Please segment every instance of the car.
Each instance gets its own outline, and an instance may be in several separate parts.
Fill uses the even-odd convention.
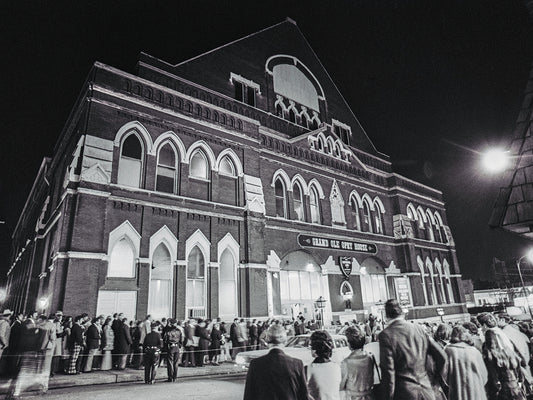
[[[286,354],[292,357],[300,359],[306,365],[312,364],[313,358],[310,347],[310,334],[304,334],[290,337],[283,349]],[[347,357],[350,353],[347,340],[344,335],[333,334],[332,337],[334,346],[331,361],[340,364],[343,359]],[[248,351],[238,353],[235,360],[236,364],[246,368],[248,367],[251,360],[262,356],[268,353],[269,349],[262,349],[260,350]],[[365,350],[374,354],[379,364],[379,347],[377,343],[370,343],[365,346]]]

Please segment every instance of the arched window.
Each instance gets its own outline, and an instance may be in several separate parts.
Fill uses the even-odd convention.
[[[276,106],[276,115],[282,118],[283,118],[283,110],[282,106],[278,103]]]
[[[281,179],[277,178],[275,182],[275,198],[276,212],[276,216],[285,218],[287,217],[286,208],[286,194],[285,187]]]
[[[231,159],[227,156],[226,156],[221,160],[219,168],[219,173],[229,176],[233,176],[232,177],[236,176],[235,167]]]
[[[435,241],[434,221],[432,216],[429,210],[426,211],[427,224],[426,228],[427,232],[427,239],[433,241]]]
[[[426,231],[426,226],[425,226],[423,213],[419,210],[418,213],[418,238],[423,239],[428,239],[428,235]]]
[[[303,221],[305,220],[304,206],[302,189],[298,183],[295,183],[293,187],[293,194],[294,216],[296,220]]]
[[[362,229],[360,229],[364,232],[372,232],[372,225],[370,207],[367,201],[363,199],[363,210],[362,221],[361,220]]]
[[[320,224],[321,222],[320,206],[318,193],[315,187],[311,185],[309,192],[310,209],[311,217],[311,222]]]
[[[155,318],[171,317],[172,313],[172,286],[173,272],[171,262],[171,257],[169,251],[165,245],[161,244],[154,250],[150,283],[148,313]]]
[[[127,238],[122,238],[115,244],[111,253],[108,268],[107,276],[110,277],[131,278],[135,276],[135,255],[133,246]]]
[[[417,216],[416,211],[409,206],[407,208],[407,217],[410,219],[414,237],[418,238],[419,236],[418,227]]]
[[[160,149],[158,154],[156,180],[156,190],[159,191],[169,193],[177,193],[177,157],[176,152],[170,143],[165,143]]]
[[[383,217],[380,207],[377,205],[375,205],[374,218],[375,233],[380,234],[384,234],[384,230]]]
[[[425,271],[424,264],[420,256],[418,256],[417,259],[417,263],[420,270],[420,274],[423,291],[424,297],[424,305],[430,305],[428,293],[428,289],[426,285]]]
[[[141,185],[143,152],[142,145],[138,137],[134,134],[129,134],[122,144],[117,181],[118,184],[139,188]]]
[[[301,115],[301,125],[305,127],[306,128],[308,128],[309,123],[309,119],[307,115],[304,113],[302,114]]]
[[[361,222],[359,205],[356,198],[353,195],[350,200],[351,219],[353,224],[352,229],[357,230],[361,230]]]
[[[190,176],[197,178],[208,180],[209,178],[208,173],[209,169],[208,165],[208,161],[206,157],[202,151],[198,150],[192,156],[190,162]]]
[[[205,260],[203,254],[197,245],[195,246],[189,254],[187,261],[187,277],[186,300],[187,309],[189,310],[189,317],[195,317],[199,315],[205,315]]]
[[[236,261],[233,255],[229,249],[223,251],[220,260],[220,266],[219,273],[220,277],[219,290],[219,315],[225,317],[238,316],[237,289]]]
[[[319,137],[317,142],[318,150],[322,152],[323,150],[324,152],[324,143],[321,137]]]
[[[294,123],[296,123],[296,116],[295,112],[293,108],[290,108],[289,111],[289,121],[290,121]]]

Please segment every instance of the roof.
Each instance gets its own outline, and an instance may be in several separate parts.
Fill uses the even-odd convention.
[[[533,138],[532,134],[533,108],[533,65],[532,65],[521,108],[515,126],[510,151],[513,161],[512,165],[505,173],[503,177],[504,186],[501,187],[488,225],[494,228],[501,228],[521,235],[525,237],[533,239]]]

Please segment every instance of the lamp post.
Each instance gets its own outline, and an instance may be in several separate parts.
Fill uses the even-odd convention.
[[[438,308],[436,309],[438,316],[439,314],[442,323],[444,323],[443,315],[445,314],[444,309],[442,308]]]
[[[530,306],[526,289],[522,274],[520,265],[523,259],[527,258],[530,263],[533,263],[533,249],[521,257],[517,260],[516,265],[518,270],[521,283],[524,295],[529,313],[533,320],[533,314]]]
[[[324,329],[324,310],[327,299],[326,301],[321,295],[315,302],[316,307],[320,310],[321,324],[321,329]]]
[[[48,305],[48,298],[46,297],[41,297],[38,301],[38,305],[39,309],[41,309],[43,313],[44,313]]]

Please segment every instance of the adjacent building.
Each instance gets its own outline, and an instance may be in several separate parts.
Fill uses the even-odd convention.
[[[13,235],[13,260],[8,275],[8,307],[21,311],[62,309],[66,314],[124,312],[131,317],[219,317],[288,318],[303,313],[308,319],[343,320],[378,314],[387,298],[397,298],[409,312],[409,318],[437,319],[440,312],[447,319],[464,319],[466,310],[459,266],[441,192],[394,173],[389,157],[379,153],[293,20],[288,20],[175,65],[141,53],[134,75],[100,63],[95,63],[57,143],[53,156],[44,160]]]

